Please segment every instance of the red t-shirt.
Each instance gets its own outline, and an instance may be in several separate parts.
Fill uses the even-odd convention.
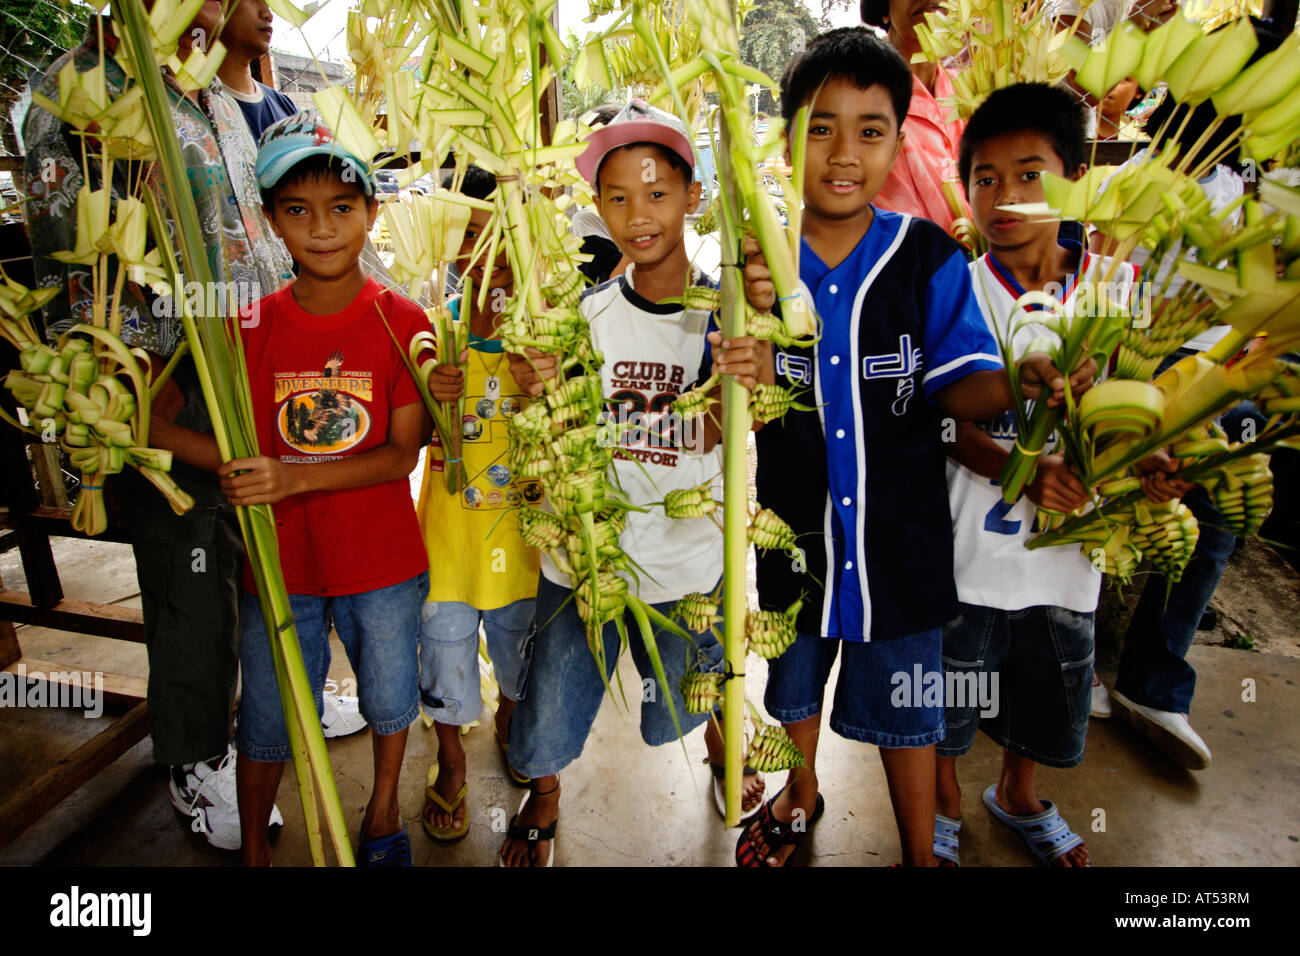
[[[312,315],[296,304],[289,286],[260,300],[257,326],[242,329],[261,454],[289,463],[326,462],[372,450],[386,444],[391,410],[420,401],[420,395],[381,318],[380,310],[399,341],[405,343],[429,324],[421,308],[370,279],[347,308],[334,315]],[[289,593],[328,596],[354,594],[386,587],[413,578],[429,566],[406,476],[382,483],[354,489],[313,492],[287,497],[273,506],[284,578]],[[250,571],[245,568],[244,588],[256,592]]]

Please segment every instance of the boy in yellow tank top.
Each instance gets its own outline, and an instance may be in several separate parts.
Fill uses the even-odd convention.
[[[460,740],[460,728],[477,720],[482,710],[478,664],[479,628],[482,623],[500,692],[495,728],[503,753],[523,667],[523,649],[532,622],[539,569],[537,552],[523,543],[509,509],[520,502],[536,503],[543,496],[539,481],[517,479],[508,462],[508,421],[528,403],[509,373],[507,357],[495,333],[504,313],[501,307],[513,290],[513,276],[503,251],[493,268],[484,309],[460,299],[452,303],[453,311],[468,318],[470,339],[461,367],[438,365],[430,380],[434,398],[450,402],[463,396],[462,457],[468,484],[454,495],[446,490],[447,453],[435,434],[427,450],[425,472],[417,510],[432,569],[420,644],[420,688],[423,705],[433,718],[439,746],[436,779],[427,789],[422,824],[433,840],[457,841],[468,832],[466,756]],[[474,209],[457,264],[473,284],[475,301],[484,280],[484,262],[468,260],[478,237],[487,226],[491,213]],[[471,165],[460,188],[464,194],[486,200],[497,187],[493,174]],[[516,784],[528,783],[510,768],[507,755],[506,767]]]

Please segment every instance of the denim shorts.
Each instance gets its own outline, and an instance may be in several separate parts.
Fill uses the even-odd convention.
[[[518,700],[525,658],[524,653],[534,614],[535,601],[528,597],[500,608],[483,611],[464,603],[425,601],[422,610],[422,626],[419,645],[419,682],[421,701],[431,717],[441,724],[465,726],[478,719],[482,710],[479,663],[479,628],[482,623],[489,655],[502,698],[512,701]]]
[[[956,757],[969,751],[978,728],[1008,751],[1048,766],[1066,768],[1078,765],[1083,760],[1090,707],[1094,654],[1094,615],[1054,606],[1038,606],[1016,611],[1005,611],[962,603],[959,616],[943,628],[943,661],[951,691],[946,712],[947,738],[937,751],[940,756]]]
[[[417,652],[420,633],[420,611],[428,591],[428,571],[399,584],[353,595],[327,597],[297,594],[288,595],[306,670],[318,712],[330,659],[329,634],[332,622],[357,678],[360,712],[375,733],[383,735],[400,732],[418,717]],[[272,654],[258,597],[243,591],[240,599],[242,692],[236,738],[240,754],[261,762],[280,762],[291,758]]]
[[[924,674],[941,674],[941,630],[933,629],[885,641],[845,641],[800,633],[794,643],[779,657],[771,661],[764,701],[767,712],[782,723],[795,723],[821,713],[826,683],[838,653],[841,660],[829,726],[842,737],[890,749],[925,747],[944,738],[943,701],[925,693]]]
[[[580,756],[606,691],[570,590],[540,577],[536,610],[537,629],[532,639],[521,698],[512,718],[509,748],[512,767],[521,774],[534,778],[555,774]],[[699,671],[721,670],[724,650],[710,631],[693,635],[693,646],[674,633],[653,629],[673,703],[683,736],[704,722],[708,714],[688,715],[678,686],[691,663],[699,658]],[[624,612],[630,650],[643,684],[624,688],[629,708],[640,702],[640,731],[646,744],[659,745],[678,739],[663,689],[656,678],[636,624],[629,613]],[[614,622],[607,623],[602,630],[607,677],[612,677],[621,642]],[[671,617],[675,602],[653,605],[663,615]],[[612,691],[622,707],[616,682]]]

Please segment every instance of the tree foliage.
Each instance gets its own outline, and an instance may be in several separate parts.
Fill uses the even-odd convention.
[[[43,69],[53,59],[77,44],[83,35],[91,10],[87,7],[69,0],[0,0],[0,81],[9,87],[20,88],[33,71]]]
[[[0,0],[0,138],[6,153],[17,153],[17,140],[12,124],[11,113],[29,79],[47,67],[52,60],[77,44],[81,39],[92,11],[87,7],[69,0]]]
[[[824,22],[812,14],[802,0],[758,0],[742,25],[740,44],[742,58],[745,63],[762,70],[774,79],[779,79],[793,56],[802,51],[806,43],[825,28]],[[757,106],[764,112],[775,112],[776,105],[771,94],[764,91]],[[827,0],[822,5],[825,10],[827,3],[834,5],[834,0]]]

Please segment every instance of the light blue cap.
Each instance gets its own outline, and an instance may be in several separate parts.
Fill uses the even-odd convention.
[[[315,110],[305,110],[275,123],[264,130],[260,138],[255,170],[259,186],[264,189],[271,189],[296,165],[313,155],[324,155],[336,157],[346,166],[353,170],[366,196],[375,194],[375,185],[368,164],[351,153],[335,140],[334,135]]]

